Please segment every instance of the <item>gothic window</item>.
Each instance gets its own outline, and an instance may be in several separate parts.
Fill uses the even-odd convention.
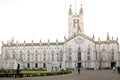
[[[8,56],[6,52],[4,59],[6,62],[8,58]]]
[[[10,57],[8,51],[5,51],[5,55],[4,60],[7,61]]]
[[[43,68],[46,68],[46,63],[43,63]]]
[[[73,49],[69,48],[69,61],[72,61],[72,50]]]
[[[27,68],[30,68],[30,63],[27,63]]]
[[[23,55],[22,51],[20,51],[20,56],[19,58],[22,62],[23,60],[22,53]]]
[[[39,61],[41,61],[41,53],[39,53]]]
[[[103,48],[101,52],[100,57],[102,61],[106,61],[107,59],[107,52],[104,46],[103,47]]]
[[[35,60],[37,63],[38,59],[38,51],[36,49],[35,56]]]
[[[103,57],[102,52],[98,53],[100,54],[99,57],[100,61],[103,61]]]
[[[47,60],[50,60],[50,55],[49,50],[47,54],[48,56]]]
[[[61,60],[59,59],[60,57],[58,56],[60,56],[59,52],[55,54],[57,54],[57,61]]]
[[[63,60],[63,52],[64,51],[60,50],[60,62],[64,61]]]
[[[28,51],[28,62],[30,62],[30,51]]]
[[[46,61],[46,51],[44,49],[43,54],[43,60]]]
[[[12,59],[15,59],[16,58],[14,49],[12,52],[13,56],[12,54]]]
[[[78,53],[78,61],[81,61],[81,51],[79,46]]]
[[[87,60],[90,60],[90,48],[88,48],[87,53]]]
[[[54,61],[54,51],[52,49],[52,61]]]
[[[35,64],[35,68],[38,68],[38,64],[36,62]]]
[[[112,49],[111,52],[111,60],[114,61],[114,49]]]

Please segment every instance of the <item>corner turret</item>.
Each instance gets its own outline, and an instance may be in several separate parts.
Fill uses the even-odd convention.
[[[73,5],[70,5],[69,11],[68,15],[69,13],[69,16],[73,15],[71,7]]]
[[[110,39],[108,31],[107,34],[106,41],[109,41]]]
[[[82,3],[81,6],[80,10],[79,15],[83,15]]]

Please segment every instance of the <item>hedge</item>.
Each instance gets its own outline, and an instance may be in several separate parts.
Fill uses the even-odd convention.
[[[37,73],[36,71],[31,71],[30,72],[26,70],[27,72],[25,73],[25,72],[23,72],[22,71],[20,72],[20,77],[38,77],[38,76],[54,76],[54,75],[63,75],[63,74],[69,74],[69,73],[72,73],[72,70],[63,70],[63,71],[57,71],[57,72],[46,72],[46,71],[42,71],[41,73],[39,70]],[[11,72],[10,73],[3,73],[4,72],[0,73],[0,77],[15,77],[16,75],[16,74]],[[31,72],[31,73],[30,73]]]

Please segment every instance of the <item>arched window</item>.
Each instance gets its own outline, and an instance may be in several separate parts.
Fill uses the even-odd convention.
[[[54,50],[52,50],[52,61],[54,61]]]
[[[39,51],[39,61],[41,61],[41,53]]]
[[[27,63],[27,68],[30,68],[30,63]]]
[[[29,49],[27,53],[28,55],[28,62],[30,62],[30,53]]]
[[[63,52],[64,51],[60,50],[60,62],[64,61],[63,60]]]
[[[79,46],[78,51],[78,61],[81,61],[81,51]]]
[[[12,59],[16,59],[15,53],[14,49],[12,52],[13,56],[12,54]]]
[[[4,60],[7,61],[10,57],[10,56],[7,50],[5,52]]]
[[[46,61],[46,51],[44,49],[43,54],[43,61]]]
[[[114,61],[114,49],[112,49],[111,52],[111,60]]]
[[[69,55],[69,59],[68,57],[69,61],[72,61],[72,50],[73,49],[69,48],[69,54],[68,52]]]
[[[36,49],[35,56],[35,61],[38,62],[38,51]]]
[[[88,60],[92,59],[90,57],[90,48],[88,48],[87,53],[87,60]]]
[[[23,56],[21,55],[23,55],[22,51],[20,51],[20,55],[19,60],[22,61],[23,61]]]
[[[55,54],[57,54],[57,61],[59,61],[59,52]]]
[[[38,68],[38,64],[36,62],[35,64],[35,68]]]

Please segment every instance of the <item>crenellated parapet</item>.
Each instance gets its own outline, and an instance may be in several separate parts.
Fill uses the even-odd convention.
[[[50,43],[49,38],[47,42],[41,42],[41,40],[37,43],[38,42],[34,42],[32,39],[31,43],[27,43],[24,39],[24,42],[23,43],[19,43],[17,39],[16,43],[13,43],[9,41],[6,42],[8,43],[4,43],[2,40],[2,47],[13,47],[26,46],[41,46],[45,45],[43,46],[47,45],[45,46],[52,45],[63,45],[65,43],[63,42],[58,42],[57,38],[56,41],[57,42],[51,42]]]

